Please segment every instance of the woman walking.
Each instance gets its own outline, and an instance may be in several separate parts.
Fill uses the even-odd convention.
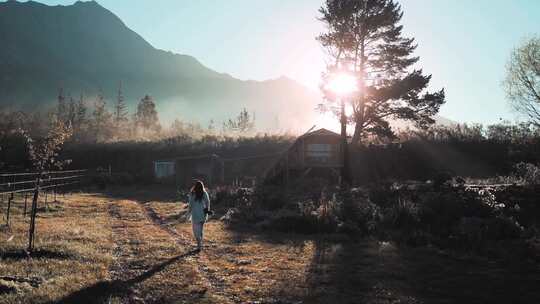
[[[207,215],[211,213],[210,210],[210,201],[208,193],[207,193],[203,184],[201,181],[197,180],[191,189],[188,198],[189,210],[191,217],[192,226],[194,237],[197,243],[197,251],[201,251],[203,247],[203,230],[204,224],[207,219]]]

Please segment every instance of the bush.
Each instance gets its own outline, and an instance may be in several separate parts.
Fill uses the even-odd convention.
[[[486,234],[487,238],[495,240],[502,240],[519,238],[524,229],[513,217],[502,216],[498,216],[491,219],[488,222]]]
[[[114,173],[110,174],[103,172],[99,172],[91,177],[91,182],[96,185],[101,189],[105,189],[108,186],[119,185],[126,186],[134,184],[136,181],[135,177],[129,173],[124,172],[120,173]]]
[[[458,224],[462,217],[488,218],[493,215],[493,210],[491,206],[485,203],[476,191],[459,189],[454,191],[452,190],[441,192],[431,192],[421,197],[419,214],[421,222],[429,232],[442,236],[449,236],[452,232],[453,227]]]
[[[437,188],[448,186],[452,183],[453,179],[453,177],[451,173],[446,171],[442,172],[438,172],[434,177],[433,180],[433,186]]]
[[[289,211],[281,210],[281,211],[260,222],[257,227],[261,229],[289,233],[312,234],[321,233],[331,233],[336,231],[337,227],[337,221],[333,217],[324,218],[320,218],[314,215],[310,215],[300,214],[294,211]]]
[[[392,206],[383,210],[382,220],[382,224],[385,228],[407,230],[413,230],[417,228],[420,222],[419,217],[419,210],[418,205],[414,203],[407,199],[400,199],[397,204],[395,204]]]
[[[337,224],[337,232],[356,236],[362,234],[363,231],[362,231],[357,222],[354,222],[350,220]]]
[[[515,175],[522,180],[525,184],[532,185],[536,185],[540,184],[540,168],[534,164],[522,162],[517,164],[514,167]]]
[[[213,205],[221,207],[250,207],[253,201],[253,192],[249,189],[245,188],[241,188],[233,190],[224,188],[216,191],[213,199]]]
[[[253,197],[253,204],[258,207],[263,209],[272,210],[277,210],[281,208],[291,202],[285,190],[281,186],[269,185],[260,185],[255,189]]]

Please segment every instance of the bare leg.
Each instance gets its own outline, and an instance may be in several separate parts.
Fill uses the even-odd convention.
[[[194,237],[197,243],[197,246],[199,250],[202,249],[202,231],[203,223],[199,222],[192,222],[192,226],[193,232]]]

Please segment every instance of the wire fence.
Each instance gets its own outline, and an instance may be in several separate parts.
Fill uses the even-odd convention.
[[[24,202],[23,216],[26,217],[29,206],[35,193],[40,193],[44,194],[41,199],[48,207],[48,195],[51,201],[56,201],[57,194],[64,193],[71,191],[76,187],[80,187],[86,176],[87,170],[66,170],[64,171],[51,171],[40,173],[31,172],[19,173],[0,173],[0,213],[1,213],[6,225],[9,225],[12,206],[16,201]]]
[[[57,202],[57,194],[66,194],[66,192],[73,191],[75,187],[80,187],[87,174],[87,170],[65,170],[63,171],[51,171],[38,173],[34,172],[14,173],[0,173],[0,212],[5,222],[5,226],[10,227],[10,217],[12,217],[12,210],[14,206],[23,203],[22,215],[25,220],[28,214],[30,219],[29,232],[29,239],[28,252],[33,251],[35,236],[35,223],[39,200],[43,203],[47,211],[49,210],[48,197],[51,202]]]
[[[10,195],[16,193],[23,193],[34,192],[39,183],[39,190],[53,189],[56,191],[63,191],[67,186],[81,183],[86,176],[87,170],[66,170],[64,171],[50,171],[39,174],[41,173],[4,173],[0,174],[0,196]]]

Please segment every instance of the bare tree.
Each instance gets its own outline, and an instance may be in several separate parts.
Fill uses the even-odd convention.
[[[535,126],[540,127],[540,36],[536,36],[527,40],[520,46],[513,50],[506,67],[506,77],[503,84],[507,95],[513,108],[519,113],[526,116]]]
[[[223,130],[225,133],[230,132],[235,132],[239,134],[245,134],[251,132],[255,129],[255,114],[250,115],[246,108],[243,108],[235,120],[231,119],[223,123]]]
[[[66,123],[59,119],[54,119],[51,124],[46,136],[42,138],[33,139],[25,130],[20,131],[26,140],[29,158],[38,174],[36,181],[32,204],[31,215],[31,219],[29,231],[29,236],[28,251],[31,252],[34,246],[35,226],[35,221],[37,210],[37,205],[42,177],[43,177],[44,173],[54,168],[61,169],[68,161],[62,161],[58,159],[60,150],[63,145],[72,135],[72,129],[71,125]]]

